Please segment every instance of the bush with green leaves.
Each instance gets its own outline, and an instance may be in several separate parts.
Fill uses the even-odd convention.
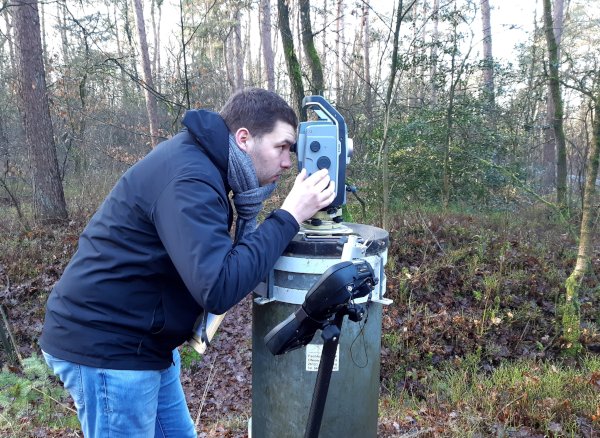
[[[456,96],[450,123],[446,105],[430,105],[395,114],[391,118],[387,136],[387,143],[389,151],[390,203],[393,209],[405,205],[430,205],[441,204],[443,195],[445,155],[448,154],[448,180],[451,204],[480,208],[511,207],[524,193],[516,188],[525,177],[524,161],[520,160],[513,149],[514,143],[518,142],[509,115],[498,108],[492,117],[479,97],[466,93]],[[367,200],[381,199],[381,165],[380,161],[381,145],[384,133],[383,125],[379,123],[360,139],[360,152],[349,168],[351,180],[361,188]],[[377,208],[370,201],[370,209]]]

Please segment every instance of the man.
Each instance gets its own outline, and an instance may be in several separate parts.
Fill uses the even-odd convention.
[[[333,201],[336,192],[325,170],[307,177],[302,171],[280,209],[273,212],[255,230],[256,216],[282,173],[290,168],[290,147],[295,143],[297,118],[292,109],[275,93],[256,88],[234,93],[219,114],[201,110],[188,111],[183,120],[184,130],[158,146],[122,176],[82,233],[78,249],[48,298],[45,321],[40,343],[47,363],[60,378],[74,400],[85,437],[195,437],[196,433],[185,400],[179,377],[179,358],[177,347],[190,337],[195,323],[202,311],[222,314],[248,294],[267,274],[299,228],[299,224]],[[237,215],[235,239],[230,238],[233,214],[228,195],[232,192]]]

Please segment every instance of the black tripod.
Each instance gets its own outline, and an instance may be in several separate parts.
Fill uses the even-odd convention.
[[[363,318],[365,311],[361,305],[350,304],[337,312],[332,322],[323,327],[321,336],[324,341],[324,343],[310,409],[306,428],[304,438],[318,438],[323,416],[326,401],[332,374],[344,316],[348,315],[350,321],[359,322]]]

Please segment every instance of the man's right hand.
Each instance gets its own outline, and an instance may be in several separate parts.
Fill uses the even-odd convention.
[[[306,169],[302,169],[296,178],[293,187],[283,203],[281,208],[289,212],[296,220],[300,224],[306,220],[314,216],[315,213],[331,204],[335,198],[335,183],[331,180],[327,169],[322,169],[308,177],[306,175]]]

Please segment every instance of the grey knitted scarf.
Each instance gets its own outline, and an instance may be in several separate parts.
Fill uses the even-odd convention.
[[[272,193],[276,187],[275,183],[260,187],[255,168],[249,155],[240,149],[237,144],[233,135],[229,134],[228,182],[234,194],[233,199],[237,215],[235,237],[234,241],[236,242],[246,234],[251,232],[257,227],[257,216],[262,208],[263,203]]]

